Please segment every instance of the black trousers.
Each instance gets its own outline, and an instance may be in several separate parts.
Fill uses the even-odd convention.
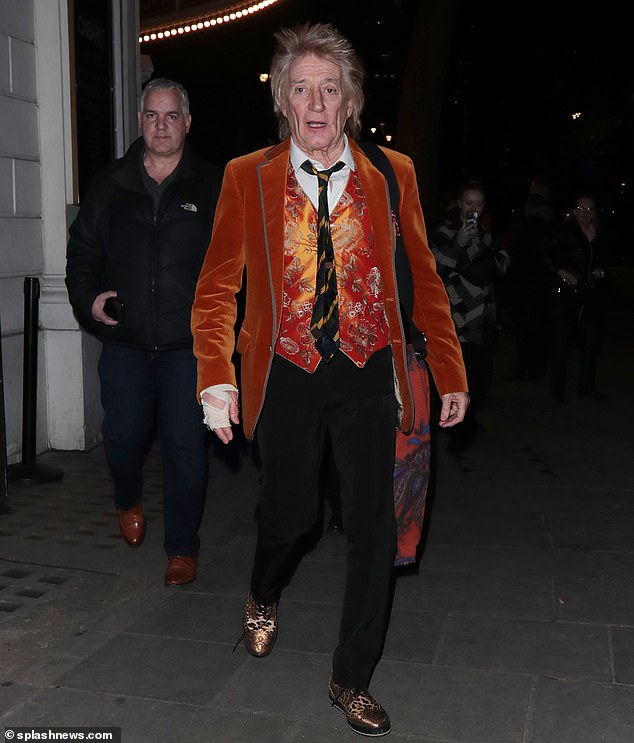
[[[567,297],[560,297],[554,308],[551,330],[551,362],[550,369],[552,395],[561,396],[565,394],[569,353],[575,344],[579,345],[580,357],[578,390],[590,391],[595,389],[597,364],[601,344],[600,315],[597,307],[590,301],[584,303],[582,295],[577,298],[572,294]]]
[[[382,650],[389,619],[396,538],[392,485],[397,415],[390,347],[373,354],[364,368],[359,368],[339,351],[329,364],[321,362],[313,375],[279,356],[274,358],[263,409],[256,434],[263,474],[259,507],[258,538],[251,581],[251,592],[258,603],[270,604],[279,600],[282,590],[291,578],[301,554],[303,539],[312,531],[319,513],[319,477],[325,435],[331,436],[333,454],[341,482],[342,520],[348,543],[345,588],[338,645],[333,656],[333,679],[348,688],[366,689]]]

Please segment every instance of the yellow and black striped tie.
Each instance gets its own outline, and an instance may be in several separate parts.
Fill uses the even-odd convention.
[[[330,361],[339,348],[338,291],[328,203],[328,183],[331,175],[345,166],[340,160],[328,170],[318,171],[308,159],[301,166],[305,172],[316,175],[318,179],[318,220],[317,261],[315,299],[310,329],[315,341],[315,346],[325,361]]]

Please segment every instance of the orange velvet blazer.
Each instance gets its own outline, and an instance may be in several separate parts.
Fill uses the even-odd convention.
[[[208,251],[198,280],[191,320],[195,354],[198,361],[198,393],[214,384],[232,384],[239,388],[245,436],[252,438],[265,397],[268,378],[281,321],[283,288],[284,203],[290,148],[288,139],[277,145],[234,159],[227,164]],[[436,264],[428,245],[413,163],[409,157],[391,150],[385,150],[394,168],[400,189],[401,228],[413,275],[415,297],[413,315],[416,326],[424,330],[428,340],[428,361],[439,393],[467,391],[466,375],[444,285],[436,272]],[[348,139],[371,216],[396,374],[396,393],[401,402],[399,426],[407,434],[413,425],[413,406],[395,275],[395,243],[387,183],[356,143]],[[244,318],[235,344],[235,326],[237,315],[236,294],[242,286],[246,268],[246,285]],[[236,372],[232,359],[235,349],[241,356],[241,384],[237,385]]]

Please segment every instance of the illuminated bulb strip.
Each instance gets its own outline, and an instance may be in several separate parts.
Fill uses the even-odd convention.
[[[139,44],[157,40],[167,39],[173,37],[211,28],[247,17],[276,4],[280,0],[263,0],[250,5],[234,6],[213,17],[202,19],[193,19],[191,23],[171,27],[163,26],[151,31],[146,31],[141,34],[138,39]]]

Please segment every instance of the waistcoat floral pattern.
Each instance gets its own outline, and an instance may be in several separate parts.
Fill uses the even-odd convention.
[[[384,307],[381,278],[374,246],[370,216],[365,198],[356,172],[352,170],[343,194],[329,214],[334,249],[339,301],[340,350],[361,368],[373,353],[388,345],[389,337]],[[315,348],[310,326],[314,302],[317,247],[317,212],[298,182],[293,169],[289,162],[285,203],[284,270],[284,288],[281,326],[275,350],[279,354],[309,372],[314,372],[322,358]]]

